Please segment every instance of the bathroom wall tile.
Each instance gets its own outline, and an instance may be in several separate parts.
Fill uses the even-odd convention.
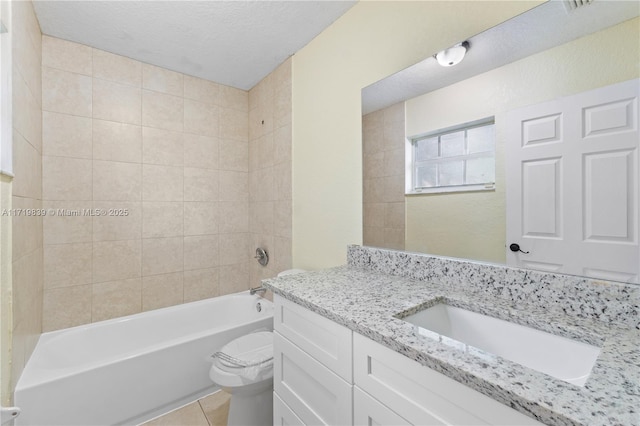
[[[184,98],[190,99],[209,104],[218,104],[220,89],[220,85],[214,82],[186,75],[184,77]]]
[[[69,287],[46,289],[44,292],[43,305],[43,332],[51,331],[75,326],[90,323],[91,321],[91,298],[92,294],[91,285],[82,285]]]
[[[158,164],[165,165],[182,166],[184,162],[183,133],[146,127],[142,127],[143,143],[143,162],[146,164]]]
[[[275,129],[290,124],[292,120],[292,90],[291,83],[287,85],[283,85],[276,90],[274,98],[274,110],[273,114],[274,126]]]
[[[95,322],[133,314],[141,312],[142,308],[142,278],[131,279],[101,283],[92,285],[92,321]]]
[[[386,202],[404,202],[405,176],[403,175],[399,175],[395,176],[391,176],[383,178],[383,200]]]
[[[388,228],[404,229],[405,225],[405,202],[399,202],[395,203],[385,203],[385,209],[384,226]]]
[[[170,95],[147,90],[143,90],[142,107],[142,123],[144,126],[176,131],[183,131],[184,115],[184,98]]]
[[[98,119],[133,124],[141,124],[141,88],[104,80],[94,79],[93,84],[93,117]]]
[[[147,311],[161,308],[183,303],[183,272],[174,273],[150,276],[144,276],[142,283],[142,310]]]
[[[110,211],[114,214],[93,217],[93,241],[110,241],[140,239],[142,232],[142,202],[138,201],[134,202],[116,201],[93,201],[93,210]]]
[[[137,278],[141,276],[142,253],[141,240],[127,240],[125,241],[117,241],[93,242],[93,283],[122,280],[132,278]]]
[[[140,164],[108,161],[103,161],[95,160],[93,163],[93,198],[97,201],[137,201],[141,200],[141,191],[142,187],[141,182],[142,167]]]
[[[46,111],[56,112],[87,117],[91,117],[92,111],[92,80],[90,77],[46,67],[42,68],[42,109]]]
[[[38,104],[40,104],[42,90],[41,86],[42,66],[42,52],[40,48],[33,43],[31,37],[13,38],[12,54],[13,68],[13,74],[15,75],[17,71],[24,78],[25,82],[36,99]]]
[[[220,139],[220,169],[224,170],[248,172],[249,166],[248,162],[249,150],[249,143],[241,141],[228,139]]]
[[[248,141],[248,116],[247,112],[228,108],[222,108],[220,111],[220,137],[226,139],[231,139],[241,141]]]
[[[270,257],[271,268],[276,273],[292,268],[292,242],[290,238],[274,237],[272,253]]]
[[[250,262],[249,261],[251,252],[249,246],[248,233],[238,233],[234,234],[220,234],[219,238],[220,246],[220,265],[230,265]]]
[[[217,268],[210,268],[208,269],[186,270],[184,272],[184,301],[185,303],[218,296],[219,292],[219,272]]]
[[[60,157],[43,156],[43,183],[42,188],[44,200],[92,200],[92,195],[91,175],[92,173],[92,160]]]
[[[187,167],[194,167],[216,169],[219,167],[219,142],[218,138],[184,133],[184,165]]]
[[[16,216],[12,218],[12,256],[14,260],[18,259],[32,252],[42,246],[42,233],[41,218],[25,216]],[[12,209],[38,209],[42,208],[42,201],[16,196],[12,196]]]
[[[172,71],[152,65],[146,64],[142,64],[142,87],[146,89],[182,97],[184,92],[184,83],[183,74]]]
[[[276,203],[270,201],[268,202],[255,202],[250,205],[250,230],[254,233],[271,236],[274,234],[274,206]]]
[[[402,175],[404,178],[405,172],[405,152],[404,147],[400,149],[389,150],[384,152],[384,163],[383,176],[393,176]]]
[[[271,167],[276,163],[274,153],[275,153],[274,136],[272,133],[267,133],[260,138],[256,146],[258,150],[258,169],[263,168]]]
[[[402,123],[404,126],[405,112],[405,106],[404,102],[400,102],[386,108],[382,110],[383,120],[383,124],[386,126],[390,124]]]
[[[275,171],[273,166],[270,167],[260,169],[249,173],[249,184],[250,192],[249,196],[251,201],[276,201],[277,190],[275,176]]]
[[[248,264],[227,265],[221,266],[219,269],[219,294],[222,295],[249,290],[249,273]]]
[[[142,273],[143,277],[151,275],[163,274],[181,271],[183,270],[183,256],[184,252],[183,237],[173,237],[169,238],[164,238],[142,239]]]
[[[220,183],[219,192],[221,201],[242,201],[247,199],[248,195],[248,173],[231,171],[220,171]]]
[[[142,204],[143,208],[142,229],[142,238],[148,238],[183,236],[183,202],[158,202],[144,201]]]
[[[13,180],[12,191],[13,195],[38,199],[42,198],[42,159],[40,153],[18,133],[13,131],[13,164],[15,176]]]
[[[218,266],[221,254],[219,244],[219,235],[202,235],[200,236],[192,236],[184,237],[184,271],[189,270],[211,268]]]
[[[93,77],[98,79],[107,80],[131,86],[140,87],[142,82],[142,64],[138,61],[119,55],[114,54],[98,49],[93,49]]]
[[[249,110],[248,97],[249,99],[248,92],[246,91],[228,86],[220,85],[219,88],[219,105],[225,108],[231,108],[248,113]]]
[[[90,76],[92,75],[92,48],[84,45],[58,38],[42,35],[42,65],[48,67],[57,69]]]
[[[220,202],[218,204],[219,220],[219,231],[221,234],[226,233],[233,233],[248,232],[249,228],[249,203],[246,199],[242,201]]]
[[[286,238],[292,238],[292,203],[290,200],[286,201],[282,200],[274,204],[274,221],[273,230],[274,236]]]
[[[280,89],[285,86],[290,86],[292,77],[292,59],[288,58],[273,71],[273,81],[274,87],[276,91]]]
[[[406,142],[404,131],[404,122],[392,122],[394,123],[385,124],[383,130],[383,144],[382,146],[384,151],[400,149],[404,149],[404,146]]]
[[[218,207],[217,203],[211,202],[184,202],[184,236],[197,235],[204,235],[217,234],[219,229],[218,222]]]
[[[87,201],[44,201],[42,207],[49,213],[43,217],[43,238],[44,244],[60,244],[84,242],[92,242],[92,217],[84,212],[91,209],[91,202]]]
[[[218,188],[219,172],[216,170],[184,167],[184,201],[217,201],[219,192]]]
[[[143,184],[142,197],[143,201],[182,201],[184,194],[183,183],[184,179],[183,174],[183,168],[170,166],[150,165],[144,164],[142,168],[142,180]]]
[[[184,102],[184,132],[191,133],[205,136],[216,137],[219,135],[219,121],[220,109],[218,106],[196,101],[195,100],[185,99]]]
[[[14,133],[18,131],[36,150],[41,151],[42,141],[42,110],[40,104],[40,97],[29,89],[26,82],[19,73],[14,72],[12,84],[12,117]]]
[[[90,284],[92,281],[92,243],[75,243],[71,244],[48,245],[44,246],[43,256],[44,276],[44,288],[53,288],[66,287],[81,284]]]
[[[377,152],[364,156],[363,161],[363,178],[370,178],[381,177],[385,176],[385,152]]]
[[[384,234],[384,228],[364,227],[363,230],[363,243],[365,246],[384,247],[385,243]]]
[[[368,114],[363,122],[363,154],[366,156],[375,153],[384,151],[384,136],[382,127],[374,127],[368,128],[366,122],[366,118],[372,114]]]
[[[274,183],[275,186],[274,190],[274,200],[292,200],[292,175],[291,164],[287,163],[282,163],[273,167]]]
[[[385,226],[385,215],[386,203],[363,203],[363,225],[366,227],[377,227],[381,228]]]
[[[291,124],[279,128],[274,131],[273,136],[274,161],[276,164],[281,163],[291,163],[292,157],[292,135]]]
[[[363,179],[363,201],[371,203],[382,202],[386,202],[385,195],[385,178],[371,178],[367,179]],[[394,189],[391,186],[390,189]]]
[[[142,130],[141,126],[93,119],[93,158],[96,160],[104,160],[125,162],[140,163],[142,160]]]
[[[43,155],[72,157],[77,158],[92,158],[92,123],[90,118],[75,116],[44,111],[42,116],[43,124],[42,132],[43,134]]]
[[[404,249],[405,242],[404,235],[404,229],[384,228],[384,247],[392,249],[400,250]]]

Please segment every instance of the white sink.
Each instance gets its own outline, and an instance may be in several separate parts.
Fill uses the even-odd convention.
[[[554,377],[579,386],[584,386],[600,352],[600,348],[595,346],[513,323],[444,304],[439,304],[401,319],[412,324],[501,357]]]

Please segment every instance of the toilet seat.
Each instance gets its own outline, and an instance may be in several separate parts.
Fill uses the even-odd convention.
[[[273,333],[269,331],[252,333],[235,339],[228,343],[219,351],[212,355],[213,364],[210,370],[210,376],[212,380],[220,385],[230,387],[241,386],[273,378]]]

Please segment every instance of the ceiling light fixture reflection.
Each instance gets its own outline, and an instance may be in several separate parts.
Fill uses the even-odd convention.
[[[444,67],[448,67],[453,66],[461,62],[464,58],[467,51],[469,47],[469,43],[466,41],[439,52],[434,56],[440,65]]]

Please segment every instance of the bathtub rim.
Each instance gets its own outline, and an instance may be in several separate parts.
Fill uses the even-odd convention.
[[[185,335],[181,337],[143,347],[136,351],[131,351],[118,355],[80,364],[53,369],[36,365],[39,359],[31,357],[28,361],[16,385],[14,392],[27,389],[57,380],[63,377],[72,377],[83,373],[89,370],[106,366],[117,362],[121,362],[145,355],[163,348],[173,347],[186,342],[202,338],[212,334],[210,329]],[[129,321],[141,316],[158,316],[174,310],[187,309],[191,306],[203,305],[221,298],[230,298],[245,297],[253,299],[257,302],[263,302],[267,304],[263,308],[264,315],[246,322],[236,323],[215,328],[215,332],[223,332],[240,325],[249,325],[262,322],[268,318],[273,318],[274,307],[271,301],[258,295],[250,295],[248,290],[176,305],[161,308],[96,322],[42,333],[38,338],[33,354],[38,355],[38,348],[65,334],[98,326],[103,327]],[[259,327],[255,330],[263,329]]]

